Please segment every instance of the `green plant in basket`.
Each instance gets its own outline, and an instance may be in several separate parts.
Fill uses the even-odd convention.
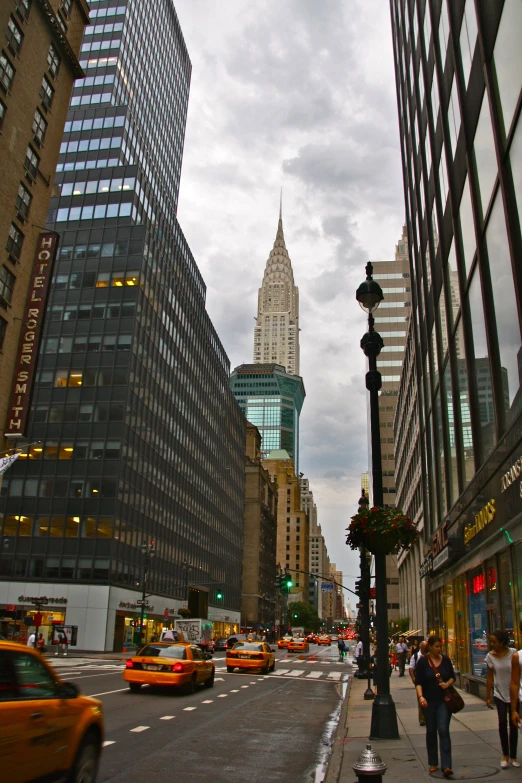
[[[374,553],[390,553],[409,549],[419,536],[419,532],[415,524],[405,515],[400,510],[381,507],[362,508],[352,519],[347,531],[346,544],[353,549],[364,547]]]

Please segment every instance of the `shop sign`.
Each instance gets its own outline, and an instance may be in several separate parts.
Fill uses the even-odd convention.
[[[18,606],[14,605],[7,604],[6,607],[6,611],[11,612],[15,612]]]
[[[42,325],[48,296],[52,268],[58,244],[58,234],[53,233],[39,233],[35,257],[14,369],[11,393],[4,433],[6,438],[19,438],[26,435],[26,425],[31,403],[35,372],[42,329]]]
[[[436,531],[432,538],[432,544],[431,555],[434,560],[442,551],[442,550],[448,546],[448,534],[447,536],[448,521],[446,520]]]
[[[519,457],[501,477],[501,493],[507,490],[522,474],[522,456]],[[522,480],[520,483],[520,495],[522,498]]]
[[[134,610],[137,611],[142,609],[141,605],[137,603],[120,601],[119,606],[121,608]],[[148,612],[152,612],[154,609],[154,605],[147,605],[146,608]]]
[[[473,523],[465,526],[464,531],[464,543],[466,544],[482,531],[487,526],[496,518],[496,503],[494,498],[487,502],[475,517]]]
[[[433,557],[431,552],[425,559],[420,566],[419,571],[421,579],[425,578],[431,574],[433,567]]]
[[[435,571],[441,566],[449,560],[449,546],[446,546],[437,556],[433,558],[432,566],[432,570]]]
[[[22,595],[18,597],[18,602],[24,604],[63,604],[67,604],[68,599],[64,597],[58,598],[49,598],[45,596],[39,597],[33,597]]]

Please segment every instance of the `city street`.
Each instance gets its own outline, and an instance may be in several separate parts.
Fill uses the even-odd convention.
[[[76,683],[86,695],[98,696],[104,704],[106,740],[99,773],[99,782],[124,780],[130,783],[163,781],[167,770],[179,772],[186,781],[201,781],[208,777],[217,782],[250,781],[321,781],[340,707],[340,695],[352,669],[351,663],[339,661],[336,644],[328,648],[317,648],[312,644],[308,655],[289,655],[284,649],[276,652],[276,671],[266,676],[255,673],[226,673],[225,653],[215,654],[216,676],[214,689],[202,688],[192,695],[175,691],[142,689],[141,694],[131,694],[122,679],[124,661],[98,658],[49,658],[64,679]]]

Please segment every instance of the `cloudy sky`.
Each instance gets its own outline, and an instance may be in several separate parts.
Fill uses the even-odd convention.
[[[404,219],[404,212],[388,0],[174,0],[193,67],[180,198],[179,220],[207,285],[207,308],[233,366],[252,361],[254,316],[257,312],[257,293],[276,234],[281,186],[285,237],[300,295],[301,369],[307,394],[301,417],[300,469],[310,479],[330,557],[348,575],[357,575],[359,557],[344,545],[344,531],[360,497],[360,474],[367,470],[368,455],[364,356],[358,344],[366,328],[365,316],[355,301],[355,290],[365,277],[366,260],[392,259]],[[346,577],[345,585],[353,588],[353,579]]]

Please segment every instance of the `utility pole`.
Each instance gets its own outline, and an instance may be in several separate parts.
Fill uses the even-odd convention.
[[[154,542],[152,541],[149,545],[144,542],[141,546],[141,550],[145,558],[143,570],[142,587],[142,597],[140,603],[140,627],[139,636],[140,646],[143,644],[143,632],[145,609],[147,602],[146,590],[150,560],[155,556]]]

